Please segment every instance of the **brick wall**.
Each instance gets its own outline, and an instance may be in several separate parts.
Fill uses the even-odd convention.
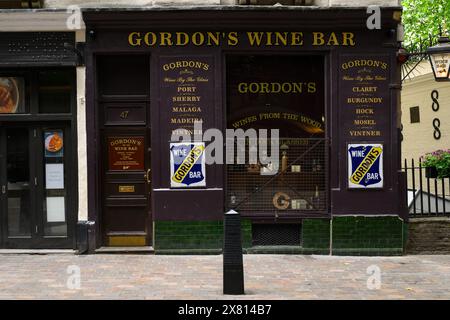
[[[399,255],[403,253],[403,240],[404,234],[403,225],[403,221],[397,217],[393,216],[382,217],[380,216],[375,217],[355,216],[347,216],[343,217],[333,217],[332,231],[333,255]]]
[[[403,253],[406,225],[397,217],[392,216],[384,217],[344,216],[346,217],[334,217],[332,221],[332,255],[399,255]],[[223,238],[223,221],[157,221],[155,225],[155,239],[154,244],[156,253],[165,254],[218,254],[222,252]],[[241,220],[242,228],[242,243],[246,253],[286,253],[309,254],[330,254],[330,219],[303,219],[301,246],[297,247],[288,246],[272,247],[265,246],[252,248],[252,226],[250,220],[245,219]]]
[[[330,219],[304,219],[302,225],[302,247],[305,253],[329,254],[330,242]]]
[[[406,254],[450,254],[450,217],[443,217],[441,218],[420,218],[410,219],[408,226],[408,239],[406,245]]]
[[[156,253],[173,254],[183,253],[184,254],[195,253],[199,254],[218,253],[222,252],[223,240],[223,221],[155,221],[155,232],[154,247]],[[244,248],[251,246],[252,237],[251,224],[250,220],[241,219],[242,231],[242,243]]]

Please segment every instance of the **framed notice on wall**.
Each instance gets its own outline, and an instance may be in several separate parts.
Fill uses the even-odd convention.
[[[145,166],[145,159],[144,155],[145,139],[143,136],[123,136],[121,137],[108,137],[108,144],[109,170],[116,171],[143,171]]]
[[[348,152],[348,187],[354,189],[358,188],[361,189],[365,189],[382,188],[384,183],[383,166],[383,144],[368,143],[370,144],[348,144],[347,150]]]

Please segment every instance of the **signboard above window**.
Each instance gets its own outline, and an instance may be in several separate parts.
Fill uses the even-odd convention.
[[[0,32],[0,67],[12,67],[16,66],[21,68],[35,66],[52,66],[56,67],[65,66],[76,66],[78,59],[76,53],[72,50],[66,48],[65,43],[69,44],[69,46],[75,46],[75,32]]]
[[[27,9],[34,8],[32,9],[38,8],[42,8],[43,6],[43,0],[25,0],[27,1],[21,0],[0,0],[0,9],[19,9],[24,8],[22,9]]]

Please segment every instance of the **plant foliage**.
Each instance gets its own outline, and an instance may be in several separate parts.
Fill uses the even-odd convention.
[[[450,20],[450,0],[402,0],[403,12],[402,19],[405,29],[405,36],[404,47],[410,52],[417,52],[424,51],[428,47],[435,44],[437,39],[440,34],[449,36]]]

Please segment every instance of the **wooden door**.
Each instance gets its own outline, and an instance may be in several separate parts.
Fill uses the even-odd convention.
[[[104,169],[104,203],[103,226],[104,243],[108,246],[151,246],[151,175],[150,162],[151,156],[149,132],[146,128],[122,128],[106,130],[103,137],[104,145],[103,155],[107,163]]]
[[[97,56],[97,104],[100,115],[100,146],[101,150],[100,165],[101,170],[99,174],[101,182],[100,188],[102,196],[101,232],[104,246],[148,246],[152,245],[151,194],[151,183],[150,116],[150,56],[138,54],[113,54]]]
[[[35,126],[17,124],[6,126],[0,130],[0,177],[1,192],[0,199],[1,247],[8,248],[71,248],[73,239],[73,210],[69,196],[72,192],[73,186],[70,171],[72,166],[69,160],[71,158],[70,133],[69,127],[64,124],[40,125]]]

